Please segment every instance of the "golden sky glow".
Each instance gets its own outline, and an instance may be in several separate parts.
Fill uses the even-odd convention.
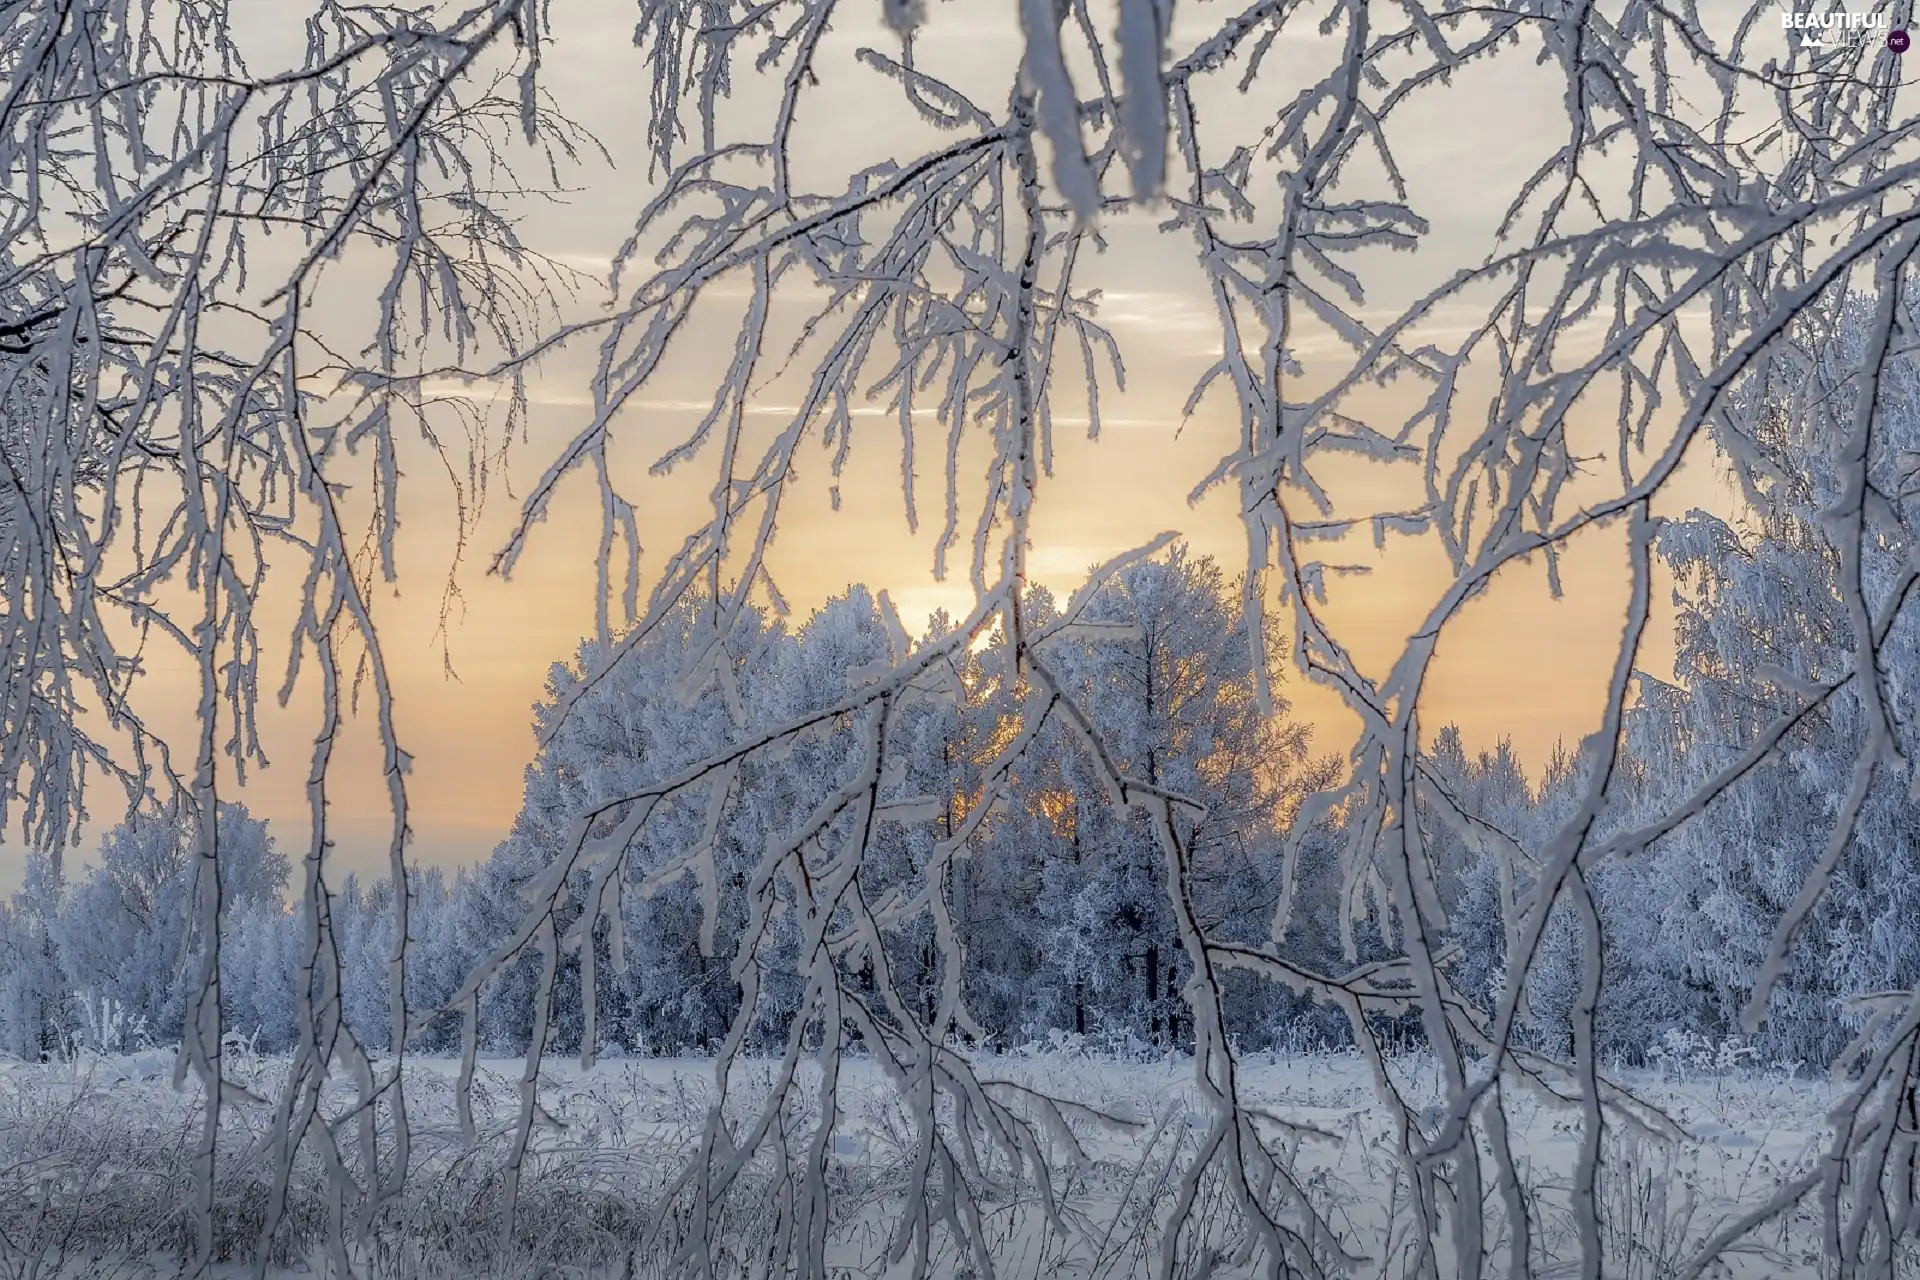
[[[573,477],[509,582],[484,572],[513,523],[518,501],[497,478],[464,566],[447,643],[459,682],[445,678],[437,635],[444,573],[454,550],[449,490],[422,449],[407,457],[399,593],[375,602],[397,688],[401,739],[416,760],[411,785],[417,856],[447,866],[483,858],[505,833],[519,804],[521,772],[534,751],[529,717],[552,662],[565,659],[593,624],[592,559],[599,521],[586,476]],[[1237,423],[1217,396],[1183,424],[1180,406],[1221,341],[1185,243],[1159,240],[1150,211],[1114,227],[1109,251],[1087,278],[1106,290],[1100,313],[1128,357],[1128,391],[1106,395],[1102,438],[1086,441],[1083,421],[1059,423],[1054,474],[1042,482],[1031,565],[1048,584],[1068,589],[1089,565],[1172,528],[1235,571],[1246,555],[1233,489],[1189,506],[1188,492],[1232,445]],[[1622,627],[1624,534],[1604,528],[1580,537],[1563,562],[1566,599],[1550,600],[1539,563],[1505,575],[1447,629],[1421,711],[1427,732],[1457,721],[1471,747],[1509,736],[1531,762],[1598,723],[1598,695]],[[1434,228],[1418,254],[1367,258],[1368,315],[1383,317],[1483,254],[1519,177],[1558,143],[1565,126],[1550,84],[1519,54],[1476,63],[1446,91],[1447,111],[1405,120],[1398,140],[1414,207]],[[930,574],[942,495],[936,461],[922,468],[920,532],[909,534],[903,513],[897,428],[879,418],[856,442],[838,513],[828,503],[828,454],[808,449],[771,561],[774,575],[800,614],[854,581],[888,587],[911,628],[936,608],[968,605],[964,554],[944,584]],[[606,142],[615,166],[586,165],[568,204],[530,210],[523,235],[534,246],[590,271],[603,270],[649,191],[640,135],[649,90],[630,40],[634,10],[621,0],[558,5],[543,74],[560,105]],[[698,319],[685,359],[624,425],[620,454],[639,513],[649,573],[700,518],[712,480],[705,455],[665,478],[642,479],[653,455],[698,419],[739,323],[716,308]],[[1400,541],[1383,560],[1363,535],[1337,557],[1375,564],[1375,573],[1331,583],[1329,612],[1362,664],[1378,672],[1446,582],[1438,546]],[[820,115],[858,120],[858,128],[835,128],[805,163],[842,166],[915,146],[920,134],[889,91],[850,61],[857,44],[885,44],[877,2],[858,7],[835,36]],[[303,849],[312,690],[303,690],[288,709],[265,714],[272,768],[233,794],[272,819],[284,848]],[[509,481],[519,495],[587,412],[591,343],[550,358],[535,381],[531,439],[513,445]],[[381,867],[388,816],[366,723],[358,722],[348,740],[331,822],[343,869]],[[931,5],[930,56],[1001,83],[1018,47],[1011,3]],[[1316,725],[1318,750],[1343,752],[1350,722],[1333,695],[1292,681],[1287,694]],[[1693,458],[1664,510],[1727,505],[1709,458]],[[1327,51],[1306,26],[1265,67],[1276,91]],[[1384,481],[1355,466],[1345,496],[1366,508]],[[1331,368],[1341,353],[1306,340],[1300,354],[1310,370]],[[1643,665],[1665,675],[1669,638],[1659,626]],[[0,852],[0,882],[18,883],[18,846]],[[1217,22],[1217,5],[1183,5],[1184,22]],[[183,684],[172,713],[185,719],[194,693]],[[772,421],[783,404],[774,391],[760,408]],[[1383,419],[1406,408],[1380,392]],[[277,689],[282,653],[266,667]]]

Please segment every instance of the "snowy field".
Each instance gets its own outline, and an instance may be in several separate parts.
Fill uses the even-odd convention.
[[[479,1146],[461,1143],[453,1105],[458,1063],[428,1059],[409,1068],[414,1175],[350,1258],[356,1274],[376,1276],[645,1276],[668,1270],[681,1210],[662,1206],[672,1177],[697,1150],[713,1091],[712,1066],[696,1060],[611,1060],[583,1073],[577,1063],[553,1063],[543,1072],[542,1121],[523,1177],[512,1239],[502,1239],[501,1178],[519,1095],[518,1061],[484,1061],[474,1083]],[[198,1108],[193,1096],[172,1090],[160,1055],[0,1068],[0,1276],[175,1276],[192,1235],[190,1155]],[[969,1173],[987,1212],[997,1274],[1013,1277],[1119,1277],[1158,1273],[1161,1235],[1182,1172],[1209,1124],[1186,1061],[1122,1062],[1056,1053],[984,1061],[980,1074],[1082,1104],[1124,1124],[1075,1118],[1081,1158],[1056,1143],[1058,1226],[1049,1227],[1031,1182],[988,1167]],[[1622,1079],[1685,1130],[1676,1142],[1611,1131],[1600,1189],[1610,1275],[1650,1278],[1678,1274],[1707,1237],[1818,1162],[1832,1087],[1776,1073],[1677,1071]],[[1268,1136],[1367,1277],[1410,1274],[1406,1183],[1394,1158],[1398,1138],[1359,1056],[1325,1054],[1243,1062],[1242,1093]],[[911,1178],[914,1148],[907,1114],[870,1062],[847,1065],[827,1180],[835,1203],[830,1255],[851,1276],[892,1274],[883,1255]],[[1563,1212],[1576,1154],[1576,1116],[1539,1100],[1512,1103],[1514,1156],[1545,1208],[1532,1245],[1537,1275],[1556,1275],[1573,1253],[1573,1221]],[[265,1107],[235,1105],[222,1160],[215,1213],[226,1245],[249,1257],[271,1186]],[[1753,1237],[1707,1276],[1817,1275],[1819,1218],[1805,1206]],[[271,1274],[325,1274],[326,1181],[315,1159],[297,1167]],[[715,1259],[716,1274],[753,1274],[753,1245],[780,1230],[771,1164],[724,1209],[733,1256]],[[1232,1212],[1218,1191],[1203,1191],[1195,1216],[1212,1238],[1233,1239]],[[1431,1063],[1411,1056],[1391,1065],[1416,1103],[1437,1092]],[[281,1066],[270,1059],[241,1060],[235,1079],[269,1095]],[[1194,1248],[1181,1252],[1182,1274],[1232,1276],[1237,1269]],[[933,1275],[971,1275],[961,1257],[934,1255]],[[796,1161],[816,1117],[794,1109]],[[764,1065],[747,1064],[735,1077],[745,1101]],[[343,1148],[352,1156],[353,1123],[343,1126]]]

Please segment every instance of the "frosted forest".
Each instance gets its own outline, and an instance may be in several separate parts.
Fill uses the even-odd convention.
[[[1892,1277],[1920,1274],[1920,407],[1920,118],[1902,108],[1911,6],[1632,0],[453,0],[449,3],[0,0],[0,828],[0,1275],[15,1277],[1335,1278]],[[507,666],[546,680],[511,736],[513,795],[478,774],[432,794],[425,748],[472,736]],[[495,801],[513,812],[502,840],[428,857],[421,833]],[[566,600],[589,622],[535,662],[514,646]],[[480,581],[518,612],[472,635],[462,617]],[[411,620],[424,609],[445,677],[421,682]],[[896,542],[935,586],[908,610]],[[569,209],[620,229],[599,259]],[[1523,750],[1514,737],[1550,714],[1558,745]]]

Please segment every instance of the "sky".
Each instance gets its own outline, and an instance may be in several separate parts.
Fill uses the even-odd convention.
[[[508,581],[485,571],[514,525],[520,496],[590,409],[591,344],[574,344],[543,363],[532,382],[532,420],[493,482],[455,583],[459,592],[445,630],[440,621],[456,529],[450,490],[423,449],[406,453],[398,589],[381,588],[374,603],[396,686],[400,739],[416,760],[410,784],[415,857],[450,868],[484,858],[510,827],[534,745],[530,716],[553,663],[566,659],[594,625],[592,561],[599,516],[587,476],[570,479]],[[1084,419],[1059,423],[1054,473],[1041,481],[1030,565],[1049,586],[1069,590],[1091,565],[1171,529],[1233,569],[1245,561],[1245,540],[1230,487],[1190,504],[1188,493],[1233,443],[1235,422],[1218,396],[1185,419],[1181,405],[1221,341],[1186,243],[1157,235],[1150,208],[1108,224],[1109,247],[1087,276],[1104,289],[1099,313],[1127,357],[1127,391],[1106,393],[1102,436],[1086,440]],[[1551,598],[1541,563],[1511,569],[1447,628],[1421,710],[1427,730],[1457,722],[1471,748],[1509,738],[1531,763],[1597,726],[1600,691],[1621,630],[1626,594],[1623,535],[1607,528],[1575,540],[1563,561],[1564,598]],[[1432,226],[1418,252],[1367,258],[1367,316],[1381,319],[1488,251],[1492,229],[1521,175],[1559,143],[1565,124],[1552,82],[1517,52],[1468,67],[1445,92],[1446,109],[1403,118],[1396,140],[1413,206]],[[963,565],[943,583],[931,574],[941,495],[936,467],[923,469],[918,534],[905,521],[897,440],[879,418],[870,434],[863,425],[834,511],[827,453],[805,450],[770,566],[799,615],[856,581],[887,588],[911,629],[938,607],[963,612],[971,600]],[[583,0],[556,8],[541,75],[559,106],[599,138],[609,154],[572,170],[564,202],[528,207],[520,233],[530,245],[588,273],[602,273],[651,192],[642,138],[650,87],[631,39],[635,8],[621,0]],[[645,477],[647,462],[699,418],[740,321],[718,306],[694,324],[684,358],[625,415],[615,453],[639,513],[644,573],[652,573],[703,513],[711,481],[701,459],[660,479]],[[872,4],[852,7],[823,58],[821,99],[803,112],[803,165],[841,168],[908,151],[925,137],[892,90],[850,58],[860,44],[897,49]],[[1368,670],[1390,659],[1446,581],[1446,565],[1433,542],[1409,541],[1372,560],[1375,572],[1333,584],[1327,610]],[[306,763],[314,728],[310,686],[283,709],[262,704],[271,767],[230,793],[270,819],[285,848],[304,848]],[[922,51],[956,75],[1003,87],[1019,46],[1011,4],[934,4]],[[349,728],[331,822],[341,868],[372,872],[382,865],[389,821],[365,718]],[[1344,753],[1353,722],[1333,695],[1295,680],[1285,691],[1327,752]],[[1262,73],[1278,95],[1338,41],[1304,28],[1280,45]],[[1665,509],[1731,503],[1710,456],[1691,459]],[[256,65],[291,52],[292,33],[256,12]],[[1663,622],[1649,639],[1645,665],[1664,676],[1672,641]],[[0,887],[18,885],[24,855],[14,842],[0,850]],[[193,692],[184,684],[153,694],[184,724]],[[772,424],[790,400],[776,387],[753,407]],[[1219,20],[1220,4],[1182,6],[1189,27]],[[1375,480],[1355,469],[1352,494],[1367,506]],[[572,314],[590,315],[600,296],[589,285]],[[1407,408],[1388,394],[1379,404],[1383,420]],[[1306,344],[1305,363],[1338,357]]]

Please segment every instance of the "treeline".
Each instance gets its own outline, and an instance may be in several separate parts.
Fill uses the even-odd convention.
[[[994,802],[988,767],[1023,725],[1024,688],[992,638],[941,669],[947,696],[918,700],[890,721],[888,794],[912,798],[915,818],[821,837],[870,841],[854,892],[870,905],[911,899],[941,842],[971,831],[943,874],[970,1025],[935,1028],[1009,1047],[1076,1033],[1122,1049],[1186,1044],[1185,959],[1161,850],[1142,815],[1113,806],[1067,720],[1048,717]],[[1314,758],[1302,723],[1260,710],[1238,583],[1181,547],[1118,573],[1067,625],[1044,590],[1029,601],[1029,626],[1058,628],[1049,650],[1070,693],[1126,776],[1199,800],[1207,816],[1181,827],[1193,915],[1207,932],[1321,972],[1342,972],[1388,953],[1377,928],[1385,880],[1341,861],[1343,812],[1311,801],[1338,784],[1337,762]],[[487,860],[450,878],[426,869],[411,881],[409,1004],[435,1009],[526,915],[528,885],[570,847],[580,817],[603,810],[599,832],[625,816],[617,801],[774,726],[831,706],[906,643],[875,598],[856,587],[795,628],[750,607],[717,645],[690,606],[656,628],[599,680],[594,646],[554,669],[534,719],[546,742],[529,770],[514,830]],[[640,830],[618,902],[624,937],[593,932],[599,1039],[608,1053],[707,1053],[726,1035],[744,996],[735,950],[751,911],[769,909],[773,941],[752,953],[755,1036],[780,1045],[802,1000],[799,913],[788,889],[754,877],[767,845],[852,774],[872,725],[839,715],[779,753],[754,753],[721,782],[732,803],[716,811],[711,788],[663,801]],[[1823,851],[1826,826],[1848,775],[1856,700],[1835,694],[1722,799],[1651,847],[1597,866],[1589,875],[1607,941],[1599,1028],[1608,1057],[1637,1061],[1675,1033],[1714,1044],[1732,1039],[1777,919]],[[1738,529],[1697,512],[1662,535],[1681,614],[1681,682],[1643,681],[1594,841],[1643,823],[1728,761],[1821,670],[1770,669],[1760,646],[1786,662],[1847,644],[1832,561],[1788,502],[1773,523]],[[189,830],[151,818],[110,833],[93,865],[61,884],[36,860],[24,891],[0,912],[0,1050],[27,1057],[73,1044],[176,1040],[198,943],[185,932],[191,873]],[[1415,828],[1438,887],[1447,980],[1464,1000],[1491,1010],[1504,992],[1541,852],[1584,793],[1587,758],[1561,752],[1531,781],[1508,749],[1474,755],[1446,728],[1422,758]],[[1909,986],[1920,976],[1920,817],[1891,772],[1877,784],[1824,903],[1790,945],[1770,1021],[1748,1047],[1768,1060],[1828,1061],[1863,1024],[1862,994]],[[290,1045],[305,918],[284,904],[290,867],[256,819],[224,810],[222,997],[228,1024],[268,1052]],[[385,1049],[392,885],[346,882],[331,905],[347,1022],[371,1049]],[[1346,1015],[1277,984],[1230,972],[1222,978],[1229,1029],[1248,1048],[1347,1040]],[[1563,902],[1527,970],[1522,1037],[1545,1051],[1563,1051],[1579,978],[1578,934]],[[883,934],[886,980],[931,1025],[951,960],[928,910],[903,910]],[[525,953],[494,976],[479,1001],[480,1040],[494,1052],[523,1049],[531,1030],[541,958]],[[585,1025],[578,955],[560,955],[549,1048],[577,1051]],[[881,975],[849,949],[847,990],[872,992]],[[452,1017],[435,1024],[421,1047],[451,1051],[460,1029]],[[562,936],[579,915],[563,902],[554,919]],[[590,896],[582,873],[568,899]]]
[[[879,827],[856,889],[872,903],[916,881],[937,843],[975,822],[946,886],[967,958],[963,975],[973,1034],[1014,1045],[1058,1030],[1170,1046],[1184,1038],[1186,965],[1170,915],[1162,856],[1141,816],[1116,814],[1071,729],[1053,720],[1029,746],[1000,803],[981,816],[989,765],[1017,724],[1022,698],[993,641],[960,652],[939,674],[949,695],[904,710],[890,731],[891,785],[919,800],[918,820]],[[796,628],[749,607],[719,646],[703,648],[695,610],[680,610],[586,691],[579,684],[600,658],[593,645],[553,671],[535,725],[547,735],[563,702],[578,698],[527,771],[523,804],[510,836],[483,862],[449,879],[429,868],[411,880],[409,1004],[435,1008],[525,915],[529,882],[567,849],[578,817],[768,728],[836,704],[899,643],[875,597],[857,586]],[[1049,647],[1074,695],[1129,773],[1205,803],[1208,818],[1188,831],[1196,906],[1208,930],[1254,942],[1265,937],[1281,894],[1282,843],[1303,798],[1335,780],[1334,763],[1309,759],[1306,727],[1259,710],[1238,588],[1213,562],[1178,549],[1117,576]],[[778,757],[751,756],[726,783],[732,801],[718,830],[707,832],[711,796],[682,797],[655,810],[639,837],[620,911],[626,925],[618,964],[606,929],[595,933],[599,1032],[608,1049],[643,1053],[700,1053],[726,1035],[742,994],[730,963],[756,886],[749,882],[767,844],[847,777],[867,727],[839,716]],[[189,829],[152,819],[115,829],[92,866],[62,885],[36,859],[26,888],[0,915],[0,1049],[24,1056],[92,1035],[102,1006],[160,1042],[178,1039],[194,945],[183,945],[192,865]],[[227,810],[222,994],[227,1024],[271,1052],[290,1044],[305,918],[282,904],[290,868],[258,820]],[[384,1047],[392,885],[348,882],[334,895],[329,920],[343,958],[345,1018],[370,1047]],[[532,1023],[538,956],[508,964],[480,999],[481,1041],[500,1051],[524,1046]],[[887,968],[916,1008],[933,1018],[946,960],[925,915],[887,933]],[[759,957],[757,1026],[781,1039],[802,995],[792,957],[800,938],[787,912]],[[1260,1038],[1293,1035],[1310,1012],[1248,985],[1234,1005],[1239,1021]],[[577,1049],[583,1022],[579,957],[563,955],[553,1008],[556,1049]],[[701,841],[712,841],[714,877],[656,875]],[[1055,601],[1036,590],[1025,615],[1036,628],[1060,623]],[[1331,876],[1331,844],[1311,840],[1304,856]],[[427,1047],[457,1044],[457,1024],[445,1020]],[[1316,938],[1324,963],[1338,955],[1332,934]],[[700,693],[684,697],[689,665],[699,667]],[[577,920],[578,905],[560,909],[561,931]],[[573,884],[573,904],[588,897],[584,875]],[[952,625],[936,616],[930,638]]]

